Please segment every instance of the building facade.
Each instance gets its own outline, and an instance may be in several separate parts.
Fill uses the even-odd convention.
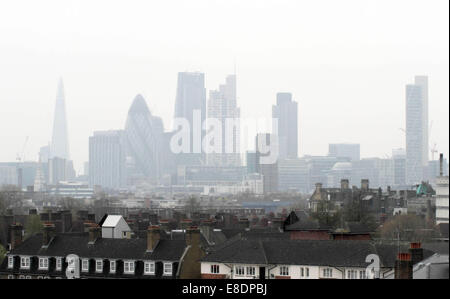
[[[125,132],[121,130],[119,131],[96,131],[89,139],[89,183],[91,187],[97,185],[107,189],[117,189],[125,186],[126,182],[126,170],[125,166],[126,156],[126,147]]]
[[[283,159],[288,158],[298,158],[298,106],[297,102],[293,101],[291,93],[277,93],[277,104],[272,107],[272,118],[277,120],[277,127],[273,127],[272,133],[278,135],[279,149],[279,157]]]

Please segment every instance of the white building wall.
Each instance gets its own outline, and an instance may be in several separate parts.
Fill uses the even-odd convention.
[[[449,177],[447,176],[437,177],[436,186],[436,224],[445,223],[449,223]]]

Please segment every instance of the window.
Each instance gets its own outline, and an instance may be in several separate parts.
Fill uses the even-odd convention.
[[[39,269],[48,269],[48,258],[39,258]]]
[[[309,277],[309,268],[306,268],[306,277]]]
[[[110,263],[110,271],[111,273],[115,273],[116,269],[116,262],[115,260],[111,260]]]
[[[8,268],[13,268],[14,264],[14,258],[12,256],[8,256]]]
[[[358,278],[362,279],[366,279],[367,277],[366,276],[366,272],[367,271],[364,270],[360,271],[360,277]]]
[[[82,271],[85,272],[89,271],[89,260],[87,259],[83,259],[82,262]]]
[[[235,275],[245,275],[245,268],[242,266],[236,266],[235,269]]]
[[[246,267],[247,275],[248,276],[255,276],[256,271],[255,268],[256,267]]]
[[[21,268],[29,269],[30,267],[30,257],[21,257]]]
[[[164,275],[172,275],[172,263],[164,263]]]
[[[96,260],[96,272],[103,272],[103,260]]]
[[[25,276],[24,275],[20,275],[19,278],[20,279],[25,279]]]
[[[145,266],[144,270],[145,274],[154,274],[155,272],[155,263],[153,262],[145,262]]]
[[[135,265],[134,261],[128,261],[124,262],[124,272],[129,274],[134,273],[135,269]]]
[[[211,272],[212,274],[216,274],[220,273],[220,270],[219,265],[211,265]]]
[[[8,279],[14,279],[14,275],[8,275]]]
[[[122,237],[125,238],[127,237],[127,232],[125,231],[122,232]]]
[[[62,270],[62,258],[58,257],[60,258],[56,258],[56,270],[60,270],[58,271]]]
[[[301,269],[300,267],[301,277],[304,277],[304,270],[306,270],[302,267]]]
[[[280,276],[289,276],[289,267],[287,266],[280,266]]]
[[[357,277],[357,271],[355,270],[348,270],[347,273],[347,279],[356,279]]]
[[[333,276],[332,271],[333,270],[329,268],[325,268],[324,270],[323,268],[323,277],[330,278]]]

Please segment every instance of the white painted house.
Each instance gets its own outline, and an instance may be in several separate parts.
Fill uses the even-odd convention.
[[[102,231],[102,238],[108,238],[119,239],[130,238],[131,234],[131,229],[125,220],[121,215],[107,215],[106,218],[99,223],[101,227]]]
[[[365,261],[369,255],[378,255],[380,262],[379,269],[375,275],[379,278],[384,278],[394,272],[394,263],[398,248],[394,246],[376,244],[370,241],[302,240],[246,240],[242,239],[230,242],[221,246],[203,258],[201,262],[201,270],[202,278],[225,279],[360,279],[375,278],[374,274],[367,270],[369,263]]]

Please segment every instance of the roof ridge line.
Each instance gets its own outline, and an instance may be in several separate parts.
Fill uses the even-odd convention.
[[[265,250],[263,243],[263,242],[260,238],[259,240],[262,250],[264,258],[266,264],[269,264]]]

